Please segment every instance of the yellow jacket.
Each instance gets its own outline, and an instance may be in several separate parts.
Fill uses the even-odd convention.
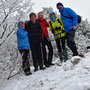
[[[63,28],[63,24],[61,20],[62,19],[57,17],[55,21],[56,22],[50,21],[49,22],[49,26],[50,30],[54,35],[55,39],[62,37],[66,36],[65,35],[65,32]],[[53,27],[53,31],[52,29]],[[52,26],[51,27],[51,25],[52,25]]]

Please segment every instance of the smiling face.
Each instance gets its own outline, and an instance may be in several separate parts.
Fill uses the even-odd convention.
[[[55,16],[52,12],[51,17],[52,18],[56,17]]]
[[[32,15],[30,19],[32,23],[35,23],[36,21],[36,16],[34,15]]]
[[[20,22],[19,26],[20,26],[23,30],[25,26],[23,22]]]
[[[44,17],[44,16],[42,12],[41,11],[38,15],[38,17],[41,21]]]
[[[60,8],[64,7],[62,5],[58,5],[57,9],[60,10],[62,9]]]

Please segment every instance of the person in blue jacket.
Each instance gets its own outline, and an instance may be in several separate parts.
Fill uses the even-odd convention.
[[[74,40],[75,34],[75,32],[77,28],[77,22],[78,24],[77,20],[78,22],[78,17],[75,12],[71,9],[69,8],[65,8],[62,3],[58,2],[60,3],[57,3],[56,7],[57,5],[57,8],[61,14],[61,18],[63,23],[66,34],[66,38],[68,47],[70,48],[73,53],[73,56],[77,56],[78,54],[77,48]]]
[[[18,48],[21,54],[23,60],[22,67],[24,71],[24,72],[26,75],[30,75],[31,74],[30,70],[29,57],[29,52],[30,46],[29,42],[28,35],[27,31],[24,31],[24,26],[25,26],[23,21],[19,21],[21,22],[18,22],[18,27],[17,34]]]

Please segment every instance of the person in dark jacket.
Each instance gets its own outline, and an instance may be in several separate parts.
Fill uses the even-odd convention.
[[[46,67],[50,67],[50,65],[55,65],[52,63],[53,53],[53,48],[48,36],[47,26],[48,27],[49,27],[48,22],[45,20],[42,12],[40,12],[39,11],[37,20],[40,24],[42,29],[42,48],[43,54],[44,64]],[[48,52],[49,50],[48,55],[47,57],[46,46],[48,47]]]
[[[18,27],[17,34],[18,48],[22,56],[23,62],[22,68],[23,68],[25,74],[28,75],[32,74],[30,71],[29,57],[29,52],[30,46],[29,42],[28,35],[27,31],[24,31],[24,25],[25,27],[24,22],[20,21],[19,23],[18,21]]]
[[[42,32],[40,24],[36,21],[36,14],[34,13],[32,13],[29,15],[30,21],[27,21],[25,24],[25,30],[27,30],[30,44],[31,50],[32,52],[33,64],[35,68],[34,71],[38,71],[38,65],[42,71],[43,70],[45,69],[43,66],[42,58],[41,49],[41,42]]]
[[[61,18],[63,23],[66,34],[66,38],[68,47],[70,48],[73,53],[73,56],[77,56],[78,54],[77,48],[74,40],[75,34],[76,28],[77,30],[77,25],[78,17],[75,12],[71,9],[69,8],[65,8],[62,3],[58,2],[60,3],[57,3],[57,8],[61,14]]]

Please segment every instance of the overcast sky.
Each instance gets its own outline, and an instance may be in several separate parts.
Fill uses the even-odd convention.
[[[69,7],[73,9],[76,13],[84,17],[83,18],[83,19],[87,18],[90,22],[90,0],[32,0],[33,3],[35,3],[33,7],[34,12],[38,12],[42,10],[42,7],[51,7],[55,10],[53,11],[57,11],[56,4],[56,3],[61,2],[62,2],[65,7]]]

